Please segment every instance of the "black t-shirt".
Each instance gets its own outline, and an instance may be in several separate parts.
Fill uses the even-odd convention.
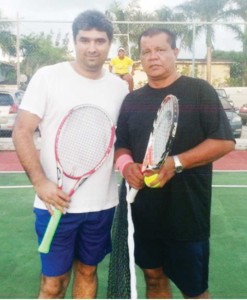
[[[171,93],[179,99],[179,117],[176,135],[170,155],[179,154],[196,146],[206,139],[215,139],[234,140],[228,120],[216,93],[214,89],[204,80],[182,76],[167,88],[155,89],[147,85],[129,94],[123,102],[117,126],[117,134],[116,149],[127,148],[131,150],[135,162],[142,163],[148,140],[158,108],[165,97]],[[179,240],[202,240],[208,238],[210,233],[210,218],[212,171],[212,163],[199,167],[185,170],[180,174],[176,174],[162,189],[151,189],[146,187],[139,191],[132,207],[132,213],[136,233],[143,236],[174,239]],[[125,197],[125,188],[122,184],[121,197]]]

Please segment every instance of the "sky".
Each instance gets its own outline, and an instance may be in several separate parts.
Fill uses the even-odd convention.
[[[18,12],[20,18],[24,20],[41,20],[72,21],[81,12],[88,9],[96,9],[105,12],[109,7],[113,0],[0,0],[0,10],[3,16],[9,18],[16,18]],[[142,10],[150,12],[160,8],[165,5],[171,8],[189,0],[139,0]],[[216,40],[216,49],[223,50],[232,50],[239,51],[241,46],[237,41],[233,39],[230,32],[221,32]],[[205,57],[205,51],[201,50],[199,45],[196,50],[196,57],[200,58]],[[125,5],[130,1],[126,0],[117,0],[121,5]],[[71,31],[70,27],[68,26],[68,31]],[[198,44],[202,44],[199,40]],[[54,25],[52,28],[56,28]]]
[[[97,9],[103,12],[106,10],[113,1],[114,0],[0,0],[0,9],[4,14],[4,16],[14,18],[19,13],[20,17],[27,19],[43,19],[50,20],[55,18],[58,20],[73,20],[76,15],[82,11],[88,9]],[[188,0],[139,0],[141,7],[144,11],[149,11],[157,9],[165,5],[171,7],[175,6]],[[124,0],[118,0],[119,3],[128,3],[128,1]]]

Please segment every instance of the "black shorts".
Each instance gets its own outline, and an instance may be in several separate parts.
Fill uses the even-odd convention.
[[[163,267],[164,272],[168,278],[169,278],[173,281],[183,294],[189,297],[196,297],[208,290],[208,277],[209,255],[209,240],[194,242],[176,241],[153,239],[142,239],[135,237],[135,259],[138,266],[143,269],[153,269]]]

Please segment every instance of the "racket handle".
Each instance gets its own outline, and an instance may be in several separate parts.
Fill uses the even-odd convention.
[[[61,218],[62,214],[60,210],[55,209],[53,214],[51,217],[45,232],[45,234],[39,247],[38,250],[41,253],[48,253],[50,249],[51,244],[55,233]]]
[[[131,188],[129,192],[127,194],[126,199],[128,203],[133,203],[137,194],[139,190],[132,188]]]

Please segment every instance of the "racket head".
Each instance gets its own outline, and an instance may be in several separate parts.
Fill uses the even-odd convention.
[[[172,143],[175,137],[177,126],[178,119],[179,115],[179,108],[178,99],[173,95],[169,95],[164,98],[161,104],[156,117],[153,124],[153,129],[150,135],[147,148],[143,162],[142,171],[159,169],[165,161],[171,149]]]
[[[97,106],[89,104],[84,104],[75,107],[69,111],[62,121],[57,131],[55,142],[55,155],[57,164],[63,171],[64,175],[72,179],[78,179],[87,177],[96,171],[103,163],[113,147],[115,135],[115,127],[112,120],[104,110]]]

